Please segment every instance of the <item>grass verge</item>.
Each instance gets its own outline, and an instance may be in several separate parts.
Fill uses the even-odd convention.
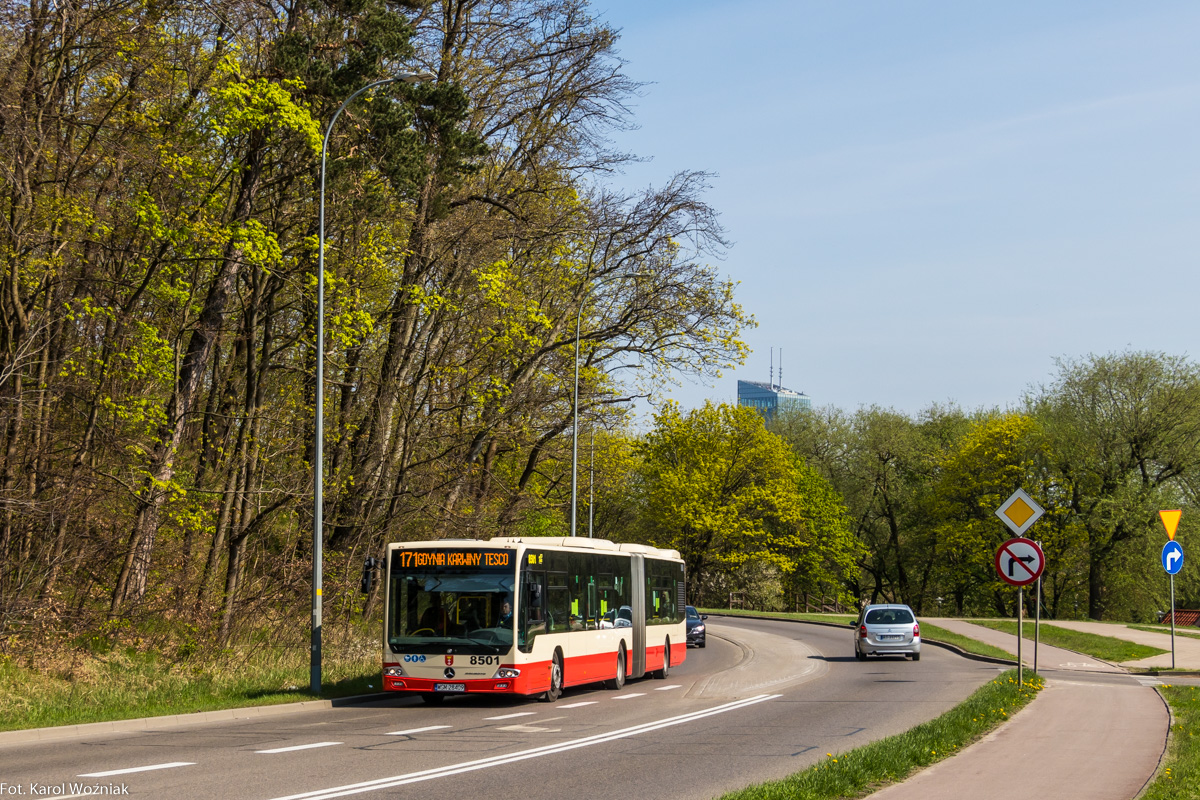
[[[1171,708],[1173,719],[1171,743],[1162,769],[1157,777],[1140,796],[1138,800],[1175,800],[1179,798],[1200,797],[1200,738],[1196,737],[1194,732],[1200,729],[1200,687],[1166,685],[1158,689]]]
[[[904,779],[914,772],[952,755],[981,737],[1028,703],[1045,684],[1039,679],[1026,680],[1024,687],[1017,687],[1015,671],[1010,670],[982,687],[960,705],[933,720],[922,724],[902,734],[886,738],[844,753],[831,754],[811,768],[782,780],[758,785],[724,795],[720,800],[831,800],[835,798],[854,797]]]
[[[760,611],[737,609],[697,609],[704,614],[714,614],[728,616],[742,616],[765,617],[814,622],[823,622],[849,626],[849,623],[856,620],[857,616],[853,614],[811,613]]]
[[[926,622],[920,622],[922,638],[953,645],[969,653],[1014,661],[1016,656],[1001,649],[952,632]],[[700,609],[701,613],[734,616],[751,616],[814,622],[827,622],[847,626],[858,619],[856,615],[825,614],[785,612],[763,612],[743,610],[709,609]]]
[[[1116,663],[1146,658],[1164,653],[1168,651],[1115,638],[1061,628],[1044,622],[1040,627],[1040,640],[1048,645],[1084,653],[1103,660]],[[1016,635],[1017,625],[1015,621],[1001,620],[973,620],[972,623]],[[1025,624],[1023,628],[1024,638],[1031,640],[1034,638],[1034,624]]]
[[[212,710],[287,703],[317,699],[309,690],[309,651],[257,647],[245,653],[230,649],[215,657],[172,661],[158,654],[130,648],[118,648],[102,654],[74,652],[33,668],[19,664],[13,659],[0,659],[0,730],[13,730],[189,713]],[[377,647],[367,652],[334,654],[327,648],[320,698],[345,697],[379,690],[380,658]]]
[[[1169,626],[1157,626],[1129,624],[1125,626],[1134,630],[1157,633],[1170,636],[1171,631]],[[1193,630],[1182,630],[1177,627],[1175,633],[1176,637],[1185,637],[1189,638],[1200,639],[1200,633]]]
[[[1015,655],[1002,649],[950,631],[929,623],[921,622],[921,633],[922,639],[929,639],[956,646],[965,651],[971,653],[1015,662]]]

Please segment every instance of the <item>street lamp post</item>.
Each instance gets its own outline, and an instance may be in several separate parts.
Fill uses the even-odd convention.
[[[570,521],[570,536],[575,537],[577,533],[578,432],[579,369],[580,333],[582,309],[585,301],[596,284],[592,284],[586,288],[579,304],[575,335],[574,358],[574,379],[572,429],[572,450],[571,502]],[[650,273],[638,272],[615,277],[621,278],[626,277],[633,278],[648,277]],[[589,519],[589,537],[591,529]],[[592,512],[589,506],[589,517]]]
[[[397,82],[414,84],[431,80],[436,76],[427,72],[404,73],[370,83],[351,94],[339,107],[329,122],[322,142],[319,184],[319,237],[317,294],[315,399],[314,488],[313,557],[311,650],[310,669],[310,692],[319,695],[321,688],[321,652],[323,545],[323,429],[324,295],[325,211],[326,157],[330,135],[339,116],[356,97],[373,88]]]
[[[591,438],[589,450],[590,461],[589,468],[589,506],[588,537],[593,539],[594,505],[594,461],[595,439],[595,421],[593,420],[591,431]]]

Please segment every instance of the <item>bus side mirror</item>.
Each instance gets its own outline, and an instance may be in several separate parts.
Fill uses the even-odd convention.
[[[360,586],[362,594],[369,594],[373,587],[375,569],[379,566],[380,560],[373,557],[368,557],[364,563],[363,575]]]

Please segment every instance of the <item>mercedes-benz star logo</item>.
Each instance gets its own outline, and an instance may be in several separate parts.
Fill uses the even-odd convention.
[[[449,667],[444,670],[444,677],[447,679],[453,679],[455,676],[455,670]]]

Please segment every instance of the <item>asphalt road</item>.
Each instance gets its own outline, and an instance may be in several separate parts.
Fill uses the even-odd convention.
[[[0,796],[34,796],[34,787],[66,787],[59,797],[85,792],[85,787],[115,787],[132,797],[277,799],[284,798],[518,797],[527,800],[649,795],[659,799],[708,798],[761,781],[786,776],[834,753],[907,729],[952,707],[1002,669],[926,644],[919,663],[895,658],[854,661],[849,628],[712,617],[707,648],[689,650],[687,660],[665,680],[632,680],[621,692],[588,687],[567,690],[556,704],[464,697],[433,707],[413,699],[392,699],[274,717],[114,734],[50,743],[8,745],[0,749]]]

